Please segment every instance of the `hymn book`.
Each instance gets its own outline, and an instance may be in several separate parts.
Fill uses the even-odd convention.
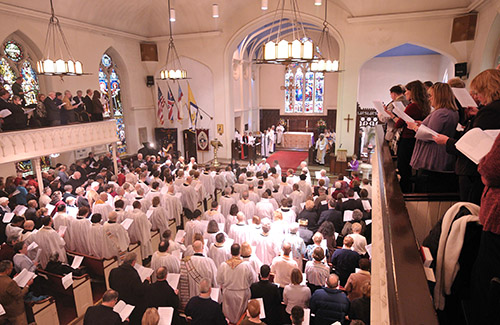
[[[134,310],[135,306],[130,305],[126,304],[123,300],[121,300],[114,306],[113,311],[114,311],[120,315],[122,322],[123,322],[129,317],[133,310]]]
[[[403,119],[406,123],[410,122],[411,123],[415,123],[415,120],[405,113],[405,106],[400,102],[396,101],[392,103],[394,107],[393,111],[399,118]]]
[[[67,226],[60,226],[58,230],[58,234],[62,237],[64,237],[64,235],[67,229]]]
[[[11,111],[7,109],[4,109],[0,111],[0,118],[4,118],[9,116],[13,113]]]
[[[152,215],[154,211],[154,209],[149,209],[146,213],[147,218],[148,218],[149,220]]]
[[[452,86],[452,90],[455,97],[463,108],[470,107],[477,107],[476,103],[466,88],[453,88]]]
[[[422,124],[418,127],[418,129],[416,133],[416,138],[420,140],[427,141],[433,141],[433,137],[438,135],[438,133],[432,129]]]
[[[310,315],[311,317],[310,309],[308,308],[304,308],[304,319],[302,323],[302,325],[310,325]]]
[[[374,100],[373,103],[375,107],[375,108],[380,115],[387,118],[390,118],[390,116],[385,110],[383,102],[379,100]]]
[[[176,237],[175,236],[175,241],[179,243],[182,243],[182,239],[183,239],[185,235],[185,231],[183,230],[177,230]]]
[[[170,325],[172,322],[173,314],[174,310],[173,307],[160,307],[159,306],[158,311],[160,318],[158,325]]]
[[[84,257],[82,256],[74,256],[73,263],[72,261],[71,267],[74,269],[78,269],[80,266],[82,262]]]
[[[35,277],[35,273],[33,272],[28,271],[27,269],[23,269],[20,273],[13,278],[13,280],[17,283],[19,287],[24,288],[31,279]]]
[[[486,130],[484,131],[479,128],[474,128],[464,134],[455,144],[456,148],[476,164],[490,151],[493,145],[495,140],[498,136],[500,134],[500,130]]]
[[[68,289],[73,283],[73,278],[72,273],[70,273],[66,275],[61,279],[64,289]]]
[[[22,216],[25,212],[27,209],[27,207],[22,205],[17,205],[14,210],[13,212],[15,215]]]
[[[371,205],[369,200],[361,200],[363,207],[365,211],[370,211],[371,209]]]
[[[166,279],[168,283],[174,290],[178,289],[178,286],[180,278],[180,274],[172,273],[168,273]]]
[[[6,224],[10,223],[15,214],[13,213],[5,213],[3,219],[2,218],[3,223],[7,223]]]
[[[215,300],[213,301],[218,302],[220,290],[220,288],[211,288],[211,292],[210,296],[212,300]]]
[[[348,222],[353,220],[353,211],[351,210],[345,210],[344,213],[343,220],[344,222]]]
[[[6,314],[4,307],[0,304],[0,316]]]
[[[142,283],[143,282],[147,279],[147,278],[151,276],[154,271],[153,269],[145,267],[137,263],[134,266],[140,277]]]
[[[135,220],[128,218],[126,218],[121,224],[125,229],[125,230],[129,231],[128,230],[133,222]]]

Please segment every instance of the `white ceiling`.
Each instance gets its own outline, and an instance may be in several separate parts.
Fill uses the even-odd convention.
[[[168,35],[168,13],[167,0],[53,0],[56,16],[70,19],[120,31],[147,37],[163,36]],[[260,10],[260,0],[171,0],[176,12],[177,20],[173,25],[175,34],[191,33],[223,29],[226,24],[242,24],[241,17],[256,18],[264,13]],[[355,17],[385,14],[406,13],[448,9],[465,8],[471,4],[474,0],[329,0],[329,4],[335,4],[347,11],[348,16]],[[50,14],[49,0],[0,0],[0,3]],[[315,10],[313,4],[315,0],[299,0],[299,6],[304,7],[312,13],[323,15],[322,10]],[[218,3],[220,8],[220,19],[211,18],[211,8],[213,3]],[[278,0],[269,0],[269,11],[274,9]]]

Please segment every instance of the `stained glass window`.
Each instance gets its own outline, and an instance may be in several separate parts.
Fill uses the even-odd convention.
[[[0,82],[6,90],[7,89],[12,95],[12,84],[14,83],[17,76],[23,76],[22,88],[24,93],[24,98],[26,105],[37,104],[37,96],[39,92],[39,87],[38,78],[33,68],[33,65],[29,55],[25,55],[20,45],[15,41],[11,40],[4,43],[3,53],[3,57],[0,52]]]
[[[16,42],[11,40],[11,41],[6,42],[4,46],[4,52],[7,57],[15,62],[17,62],[23,59],[23,52],[20,46]]]
[[[324,74],[320,72],[314,73],[310,71],[303,72],[304,67],[298,65],[293,67],[288,68],[285,74],[285,113],[291,113],[322,114],[324,111]]]
[[[102,100],[104,103],[105,117],[110,117],[112,112],[117,124],[117,134],[120,140],[119,144],[117,146],[117,152],[119,156],[125,154],[127,149],[126,144],[125,128],[124,117],[121,94],[120,80],[116,65],[108,54],[104,54],[101,60],[99,72],[99,83],[102,96]],[[109,98],[111,95],[111,101]]]

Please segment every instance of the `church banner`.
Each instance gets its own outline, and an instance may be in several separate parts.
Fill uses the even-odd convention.
[[[196,130],[197,134],[197,147],[198,151],[209,151],[209,130],[207,129],[198,129]]]

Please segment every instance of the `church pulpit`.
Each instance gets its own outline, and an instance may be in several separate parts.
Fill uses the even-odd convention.
[[[257,158],[257,153],[256,146],[249,146],[248,151],[248,160],[254,160],[254,162]]]
[[[345,161],[340,161],[339,162],[338,157],[332,156],[330,160],[330,173],[333,174],[340,174],[340,173],[344,174],[347,168],[347,162]]]
[[[312,165],[316,164],[315,160],[316,154],[316,149],[312,146],[310,146],[308,152],[308,165]]]

